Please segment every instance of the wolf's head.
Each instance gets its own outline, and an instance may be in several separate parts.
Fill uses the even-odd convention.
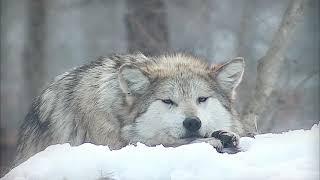
[[[122,132],[124,137],[131,142],[142,142],[150,145],[174,143],[178,139],[204,137],[208,137],[216,130],[231,130],[235,124],[236,118],[232,105],[235,89],[241,81],[244,69],[244,62],[243,58],[237,58],[220,65],[209,65],[195,57],[178,54],[173,56],[165,56],[151,59],[150,61],[142,64],[126,64],[121,67],[119,71],[120,88],[127,94],[127,101],[137,113],[134,123],[123,128]]]

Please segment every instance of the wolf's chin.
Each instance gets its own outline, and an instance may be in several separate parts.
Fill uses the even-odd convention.
[[[186,133],[185,135],[180,138],[183,139],[187,139],[194,140],[199,138],[203,138],[203,136],[202,136],[198,133]]]

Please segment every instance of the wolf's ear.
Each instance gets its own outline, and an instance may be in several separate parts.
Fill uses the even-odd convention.
[[[148,74],[138,67],[134,65],[128,64],[124,64],[119,68],[119,72],[118,76],[120,87],[124,93],[128,94],[129,95],[137,95],[142,94],[146,91],[150,84],[150,80],[149,79]]]
[[[222,89],[226,91],[232,95],[235,89],[239,84],[241,82],[244,70],[245,62],[244,64],[244,60],[242,57],[238,57],[225,63],[221,65],[211,67],[214,73],[214,76],[216,80]]]

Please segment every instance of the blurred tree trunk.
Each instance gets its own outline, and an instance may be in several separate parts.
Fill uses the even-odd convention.
[[[245,129],[250,132],[258,133],[258,128],[257,122],[259,122],[263,113],[265,113],[270,102],[269,101],[272,92],[273,92],[282,69],[281,68],[283,64],[285,59],[285,55],[289,42],[294,31],[295,27],[302,15],[304,10],[305,0],[291,0],[285,13],[280,26],[278,30],[275,34],[272,41],[269,49],[263,57],[259,60],[257,69],[257,73],[256,86],[254,94],[250,100],[243,113],[241,118],[245,123]]]
[[[158,55],[162,53],[168,49],[168,36],[167,17],[166,8],[163,0],[137,0],[133,1],[131,0],[127,0],[126,2],[128,10],[128,14],[126,16],[127,35],[128,41],[128,48],[129,52],[134,52],[139,51],[147,55]]]
[[[44,84],[44,73],[46,72],[45,68],[44,53],[44,47],[45,43],[44,42],[46,37],[45,32],[46,31],[45,24],[46,12],[45,14],[46,6],[45,0],[29,0],[28,3],[28,19],[27,17],[28,22],[28,26],[26,30],[26,37],[28,38],[25,45],[25,56],[23,66],[25,78],[25,85],[29,101],[33,98],[39,93],[41,89]]]
[[[1,102],[0,113],[1,115],[0,122],[0,177],[1,177],[10,170],[10,164],[11,164],[15,149],[16,135],[17,134],[16,127],[20,119],[21,121],[21,114],[24,113],[24,106],[26,102],[24,97],[24,86],[22,85],[24,81],[22,73],[22,62],[24,51],[25,38],[24,34],[26,15],[26,2],[18,0],[0,0],[0,19],[1,23],[0,30],[1,47],[0,49],[1,83],[0,89],[1,93]]]
[[[245,54],[246,56],[248,48],[247,39],[248,29],[249,23],[248,23],[254,15],[253,14],[253,7],[255,7],[256,1],[254,0],[245,0],[244,2],[243,0],[243,5],[242,16],[240,22],[240,28],[238,34],[238,38],[237,51],[236,49],[237,56],[242,57],[246,57]]]
[[[249,37],[251,36],[252,32],[250,24],[255,16],[256,0],[244,0],[242,4],[242,10],[240,20],[239,29],[237,33],[237,38],[238,38],[236,50],[235,52],[237,57],[244,57],[246,65],[244,74],[240,86],[237,91],[237,96],[239,100],[235,102],[238,109],[241,112],[243,108],[250,96],[252,91],[250,87],[252,87],[252,82],[253,82],[251,73],[252,69],[255,69],[255,63],[256,63],[254,59],[250,57],[252,49],[250,46],[252,44]]]

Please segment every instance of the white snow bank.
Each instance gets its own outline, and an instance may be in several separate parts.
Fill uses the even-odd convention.
[[[139,143],[137,147],[129,146],[117,151],[110,151],[106,146],[98,146],[91,144],[86,144],[76,147],[72,147],[68,144],[50,146],[45,150],[37,154],[19,166],[10,171],[2,180],[13,179],[19,180],[28,179],[65,179],[69,180],[92,179],[97,179],[110,176],[116,179],[170,179],[174,180],[185,179],[263,179],[319,179],[319,128],[316,124],[311,130],[300,130],[292,131],[281,134],[268,134],[258,135],[255,139],[249,138],[241,138],[240,147],[246,151],[235,154],[222,154],[218,153],[209,145],[205,143],[185,145],[175,148],[166,148],[162,146],[148,147]]]

